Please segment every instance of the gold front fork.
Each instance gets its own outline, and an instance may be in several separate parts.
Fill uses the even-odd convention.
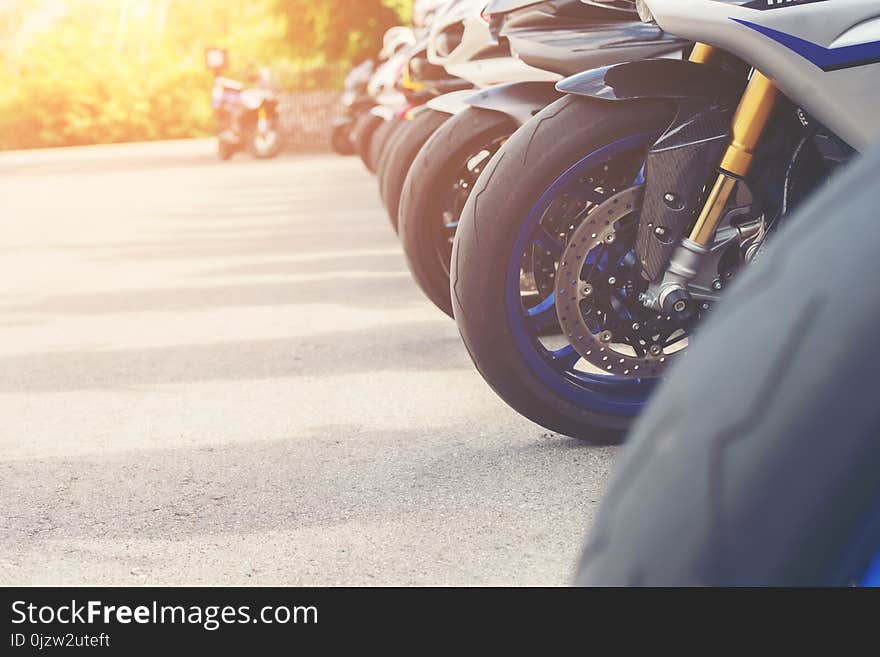
[[[778,96],[778,90],[768,78],[759,72],[754,71],[732,120],[732,138],[720,165],[718,177],[689,237],[692,242],[704,247],[708,246],[713,239],[719,223],[724,215],[724,210],[735,188],[737,180],[744,177],[750,170],[754,152],[766,127]],[[697,44],[690,59],[699,63],[705,63],[715,52],[711,46]]]
[[[713,57],[717,50],[712,46],[701,43],[696,43],[688,60],[695,63],[705,64],[710,62],[708,61]]]
[[[767,124],[778,97],[778,91],[769,79],[759,72],[755,71],[746,89],[734,116],[732,124],[732,139],[719,168],[743,178],[750,169],[754,152]]]

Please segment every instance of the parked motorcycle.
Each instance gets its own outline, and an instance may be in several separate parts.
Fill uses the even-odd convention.
[[[484,0],[451,0],[437,17],[432,25],[428,47],[428,59],[433,65],[441,66],[451,75],[469,80],[477,87],[484,88],[513,80],[534,80],[557,81],[559,76],[542,68],[536,68],[512,56],[509,44],[505,41],[493,38],[490,28],[489,3]]]
[[[537,114],[505,143],[481,174],[464,207],[453,250],[451,288],[456,322],[480,373],[510,406],[541,425],[562,433],[599,442],[616,442],[640,413],[672,364],[686,356],[691,338],[727,286],[760,251],[766,237],[788,222],[790,212],[837,168],[880,137],[877,119],[880,27],[877,3],[869,0],[773,4],[706,0],[649,0],[637,3],[642,20],[680,38],[697,41],[689,60],[651,59],[607,66],[566,79],[556,87],[566,95]]]
[[[353,130],[353,137],[357,151],[368,170],[375,173],[381,162],[385,147],[407,109],[420,101],[411,96],[426,93],[431,93],[431,89],[422,88],[418,80],[411,76],[418,74],[411,65],[414,60],[424,59],[428,33],[432,21],[448,0],[416,0],[413,7],[413,29],[400,26],[389,29],[384,38],[380,59],[388,60],[376,70],[368,85],[368,93],[375,102],[368,115],[364,115]],[[435,71],[428,69],[423,72],[425,77],[435,77]],[[446,82],[455,83],[443,72],[441,78],[447,78]],[[442,80],[434,80],[434,84],[443,84]],[[433,90],[435,95],[446,90]]]
[[[779,233],[713,312],[687,359],[675,369],[632,434],[631,444],[624,450],[584,552],[577,582],[584,585],[702,586],[880,586],[880,450],[877,387],[867,375],[880,365],[880,346],[875,338],[880,296],[865,290],[865,282],[877,279],[876,249],[880,242],[877,208],[880,204],[880,150],[875,149],[804,207]]]
[[[449,0],[415,0],[413,4],[413,24],[416,31],[420,33],[429,30],[438,13],[449,3]]]
[[[374,101],[367,92],[367,87],[375,66],[373,60],[367,60],[351,69],[345,80],[342,98],[342,104],[344,108],[344,114],[332,120],[331,144],[334,151],[341,155],[355,155],[355,147],[352,140],[352,130],[358,119],[374,105]]]
[[[212,97],[217,129],[218,145],[218,153],[221,159],[226,160],[230,158],[237,152],[245,150],[251,153],[255,158],[266,159],[275,157],[282,149],[282,138],[278,115],[278,96],[268,83],[268,74],[263,72],[251,79],[252,85],[248,86],[240,82],[219,76],[215,77]]]
[[[455,116],[436,132],[414,160],[402,189],[400,217],[401,239],[411,272],[423,291],[442,310],[452,317],[449,271],[453,239],[461,212],[475,183],[487,163],[517,129],[561,95],[554,87],[558,79],[596,66],[652,56],[681,54],[687,43],[639,21],[634,10],[628,12],[586,5],[579,0],[529,1],[494,0],[482,12],[488,42],[503,49],[529,70],[519,72],[515,82],[499,85],[474,94],[459,94],[430,101],[427,106]],[[458,64],[459,71],[468,64]]]
[[[410,109],[406,116],[409,122],[403,126],[387,149],[389,166],[382,168],[380,179],[380,193],[393,226],[398,229],[402,190],[413,161],[428,139],[455,114],[467,108],[466,99],[472,95],[474,87],[486,87],[512,81],[542,81],[549,92],[554,94],[553,85],[561,76],[553,72],[533,67],[513,56],[507,43],[500,43],[492,39],[487,17],[483,11],[486,5],[485,0],[453,0],[438,14],[432,26],[427,48],[427,65],[446,71],[447,75],[469,82],[468,89],[453,92],[433,98],[423,105]]]
[[[422,109],[428,100],[444,94],[464,89],[473,89],[472,84],[468,81],[448,74],[444,68],[429,63],[426,56],[426,42],[421,42],[418,49],[413,49],[400,71],[394,87],[400,98],[398,101],[383,101],[372,111],[381,116],[385,122],[376,132],[371,145],[372,151],[371,157],[379,183],[380,195],[383,191],[387,168],[386,164],[395,162],[392,152],[402,132],[408,132],[412,124],[413,117]]]
[[[353,126],[351,134],[355,150],[369,171],[374,173],[375,165],[371,156],[373,136],[386,119],[383,106],[395,107],[402,106],[405,101],[402,95],[395,87],[401,71],[416,43],[416,37],[413,30],[400,26],[388,29],[383,38],[383,47],[379,54],[380,64],[376,67],[367,84],[366,93],[372,101],[372,107],[358,118]]]

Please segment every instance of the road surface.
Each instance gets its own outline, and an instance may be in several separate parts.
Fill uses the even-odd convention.
[[[324,154],[287,156],[266,163],[239,156],[226,164],[216,160],[211,142],[197,141],[0,154],[0,533],[0,584],[129,585],[553,585],[569,583],[584,535],[608,478],[614,452],[554,435],[518,416],[497,398],[473,369],[452,323],[423,298],[410,277],[378,198],[375,182],[357,159]]]

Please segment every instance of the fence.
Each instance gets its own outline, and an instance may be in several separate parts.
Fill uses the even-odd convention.
[[[308,150],[329,148],[331,140],[331,120],[342,111],[340,91],[314,91],[316,92],[282,93],[279,99],[279,119],[288,148]]]

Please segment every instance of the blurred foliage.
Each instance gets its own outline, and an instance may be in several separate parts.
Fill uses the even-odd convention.
[[[288,35],[295,55],[302,57],[318,57],[326,61],[360,61],[374,54],[386,29],[410,18],[412,3],[405,0],[325,0],[318,2],[311,0],[278,0],[278,4],[287,18]]]
[[[190,137],[210,134],[214,125],[210,94],[213,75],[205,68],[204,53],[207,47],[222,47],[230,52],[230,67],[225,74],[236,78],[258,66],[269,66],[280,88],[294,90],[336,87],[350,64],[378,51],[385,28],[407,19],[409,0],[7,0],[0,8],[0,149],[40,147]]]

